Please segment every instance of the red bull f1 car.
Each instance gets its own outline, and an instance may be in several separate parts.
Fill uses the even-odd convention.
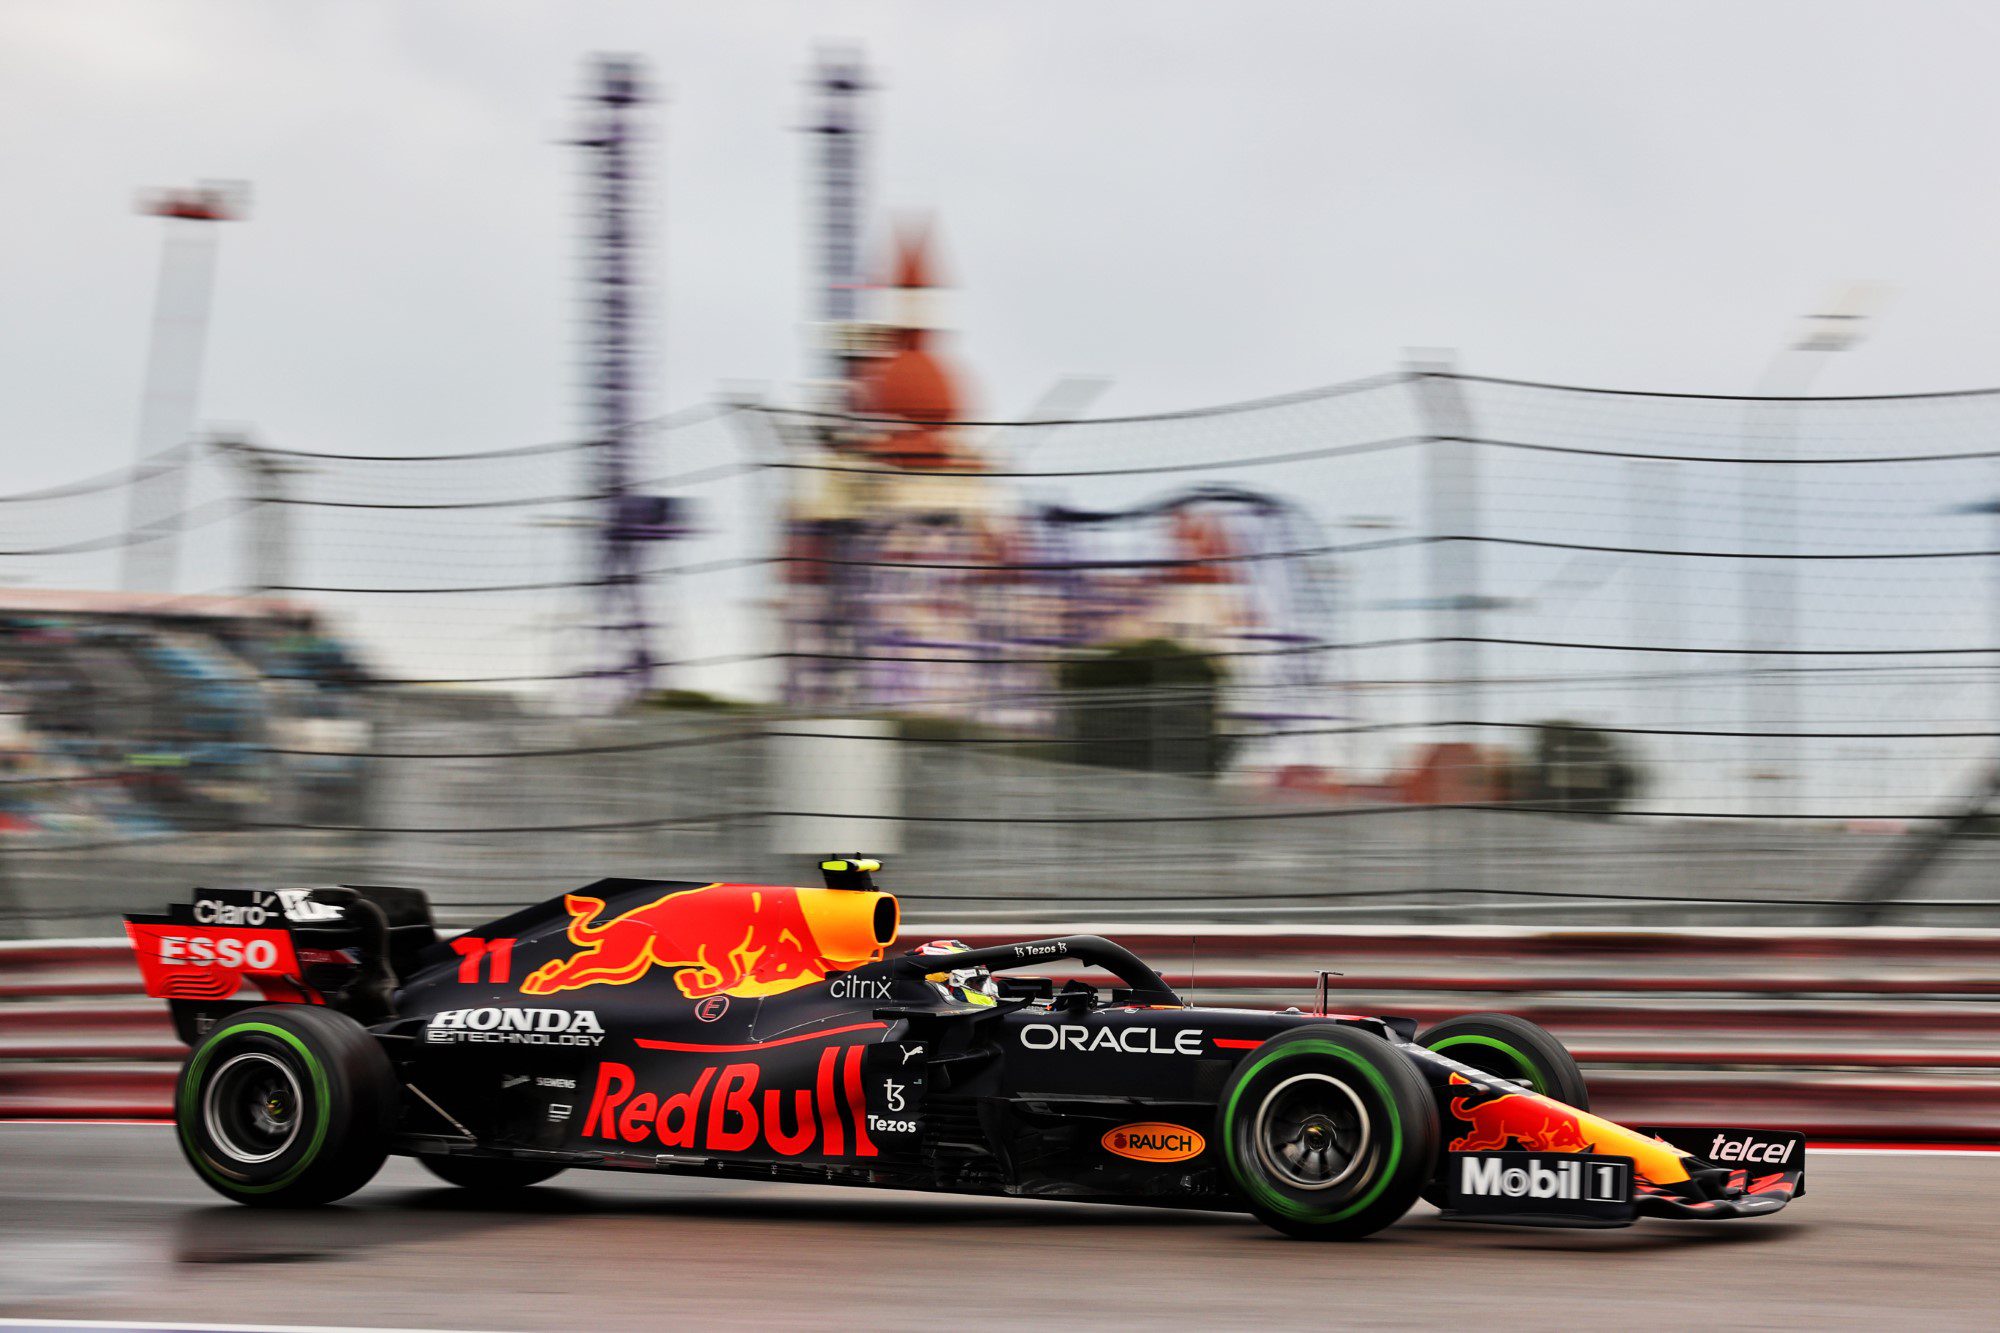
[[[1592,1114],[1578,1065],[1548,1032],[1509,1015],[1463,1015],[1419,1032],[1410,1019],[1338,1013],[1190,1007],[1135,954],[1100,936],[1065,935],[973,949],[947,940],[900,952],[897,899],[874,888],[874,861],[839,857],[823,864],[824,888],[610,878],[444,939],[419,892],[375,887],[196,891],[192,902],[127,920],[148,992],[167,1000],[190,1053],[176,1087],[177,1136],[192,1168],[219,1193],[242,1204],[295,1206],[336,1200],[367,1184],[390,1152],[411,1155],[444,1181],[489,1194],[532,1186],[572,1167],[1246,1211],[1292,1237],[1354,1240],[1396,1221],[1422,1196],[1462,1220],[1560,1226],[1621,1226],[1640,1216],[1721,1219],[1771,1214],[1803,1191],[1804,1146],[1799,1134],[1730,1128],[1630,1129]]]

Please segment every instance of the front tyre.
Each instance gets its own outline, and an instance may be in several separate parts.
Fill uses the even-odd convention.
[[[1291,1030],[1265,1042],[1241,1062],[1222,1091],[1217,1127],[1234,1187],[1257,1218],[1285,1234],[1304,1239],[1351,1240],[1367,1236],[1404,1215],[1434,1171],[1438,1138],[1437,1114],[1431,1096],[1412,1063],[1385,1040],[1356,1028],[1318,1025]]]
[[[1451,1017],[1418,1034],[1415,1044],[1479,1070],[1529,1087],[1533,1091],[1580,1110],[1590,1109],[1584,1077],[1574,1057],[1549,1031],[1531,1022],[1507,1014],[1481,1013]]]
[[[356,1191],[377,1173],[387,1153],[397,1109],[398,1087],[393,1068],[377,1040],[352,1018],[317,1006],[287,1005],[248,1009],[219,1024],[191,1053],[179,1076],[174,1110],[182,1152],[205,1182],[225,1197],[245,1205],[291,1207],[328,1203]]]
[[[543,1162],[457,1156],[422,1155],[418,1159],[422,1166],[443,1181],[480,1195],[503,1195],[541,1183],[566,1170],[564,1165]]]

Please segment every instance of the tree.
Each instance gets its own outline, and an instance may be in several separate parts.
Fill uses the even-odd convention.
[[[1619,735],[1569,720],[1555,719],[1536,724],[1534,744],[1518,772],[1514,795],[1523,804],[1605,817],[1614,814],[1645,785],[1645,771]]]
[[[1227,738],[1217,732],[1217,704],[1223,674],[1210,657],[1168,640],[1151,639],[1114,644],[1091,656],[1064,662],[1057,677],[1064,696],[1063,711],[1071,761],[1108,767],[1214,776],[1227,763]]]

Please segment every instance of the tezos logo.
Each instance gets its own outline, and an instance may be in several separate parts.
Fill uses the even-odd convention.
[[[597,1046],[604,1040],[604,1029],[593,1011],[550,1008],[484,1007],[442,1011],[429,1018],[424,1039],[431,1043],[497,1043],[556,1046]]]
[[[829,994],[834,999],[871,999],[888,1000],[890,996],[890,982],[885,979],[879,980],[844,975],[834,978],[829,984]]]
[[[1760,1141],[1750,1136],[1735,1138],[1719,1133],[1715,1137],[1707,1155],[1711,1161],[1719,1163],[1730,1162],[1784,1164],[1790,1162],[1798,1143],[1797,1139]]]
[[[1191,1129],[1174,1124],[1147,1122],[1117,1127],[1105,1133],[1099,1142],[1106,1151],[1135,1160],[1153,1162],[1179,1162],[1198,1156],[1206,1148],[1203,1136]]]
[[[701,1022],[713,1022],[723,1017],[729,1008],[729,997],[725,995],[713,995],[697,1003],[694,1010],[695,1015]]]
[[[1038,1051],[1055,1050],[1097,1052],[1104,1051],[1134,1054],[1194,1056],[1202,1053],[1202,1029],[1167,1030],[1149,1027],[1118,1028],[1107,1026],[1090,1027],[1074,1024],[1030,1024],[1020,1028],[1020,1041],[1025,1048]]]

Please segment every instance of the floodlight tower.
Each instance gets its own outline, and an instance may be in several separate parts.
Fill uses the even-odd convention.
[[[128,591],[172,591],[176,579],[180,514],[189,459],[185,451],[195,424],[216,258],[216,223],[241,219],[247,211],[248,188],[240,183],[205,182],[191,189],[154,191],[140,197],[138,212],[167,220],[145,374],[137,449],[137,470],[128,494],[127,538],[120,557],[120,587]]]
[[[588,235],[584,270],[589,323],[585,354],[585,391],[592,492],[601,509],[597,527],[598,675],[617,684],[622,695],[637,695],[654,684],[653,631],[640,560],[647,539],[647,498],[630,492],[639,398],[641,212],[638,197],[639,167],[635,148],[643,138],[642,108],[651,100],[643,67],[634,56],[600,56],[594,64],[584,133],[575,143],[587,151]]]
[[[847,409],[854,362],[865,349],[860,346],[860,293],[864,286],[861,256],[864,131],[860,102],[869,87],[860,57],[853,51],[829,49],[821,51],[811,82],[816,99],[807,131],[817,138],[817,224],[814,241],[820,286],[818,306],[820,364],[816,371],[826,382],[834,410]]]
[[[1837,291],[1817,312],[1803,316],[1795,334],[1774,357],[1756,386],[1756,397],[1745,420],[1744,456],[1762,458],[1769,464],[1741,469],[1743,548],[1765,558],[1745,559],[1740,573],[1746,672],[1743,682],[1745,722],[1744,776],[1753,791],[1762,783],[1770,799],[1752,798],[1753,811],[1769,814],[1796,814],[1805,794],[1799,742],[1800,686],[1797,674],[1784,669],[1783,653],[1798,647],[1796,560],[1797,517],[1796,468],[1785,465],[1797,456],[1802,407],[1813,384],[1834,356],[1852,348],[1866,335],[1868,322],[1887,303],[1887,289],[1875,283],[1856,283]]]

